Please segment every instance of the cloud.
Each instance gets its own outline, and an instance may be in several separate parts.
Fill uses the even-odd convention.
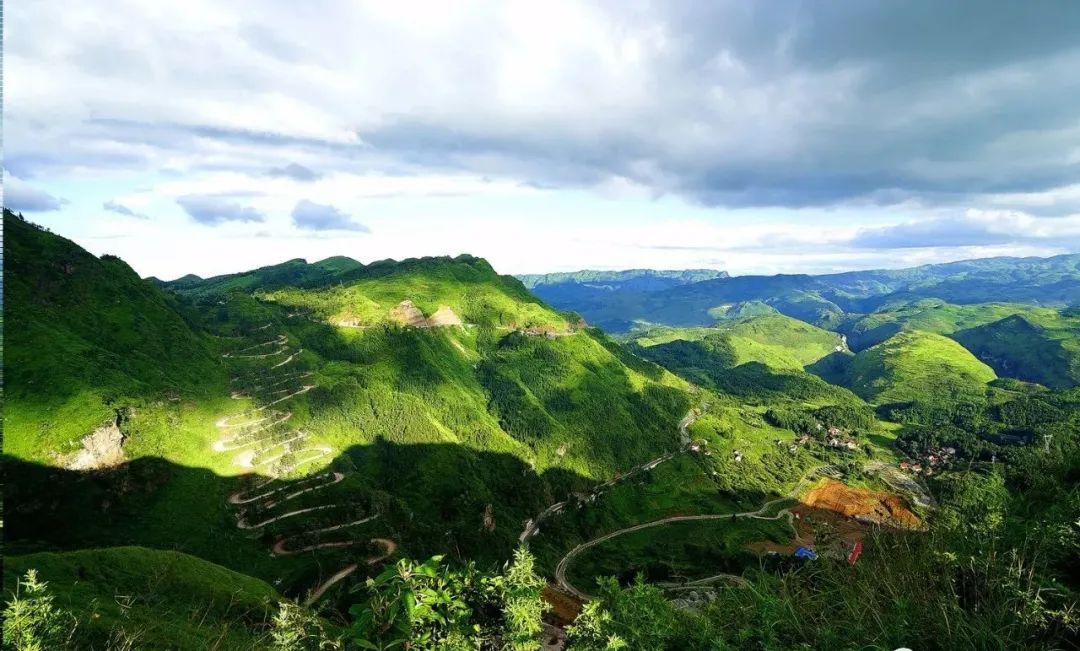
[[[134,5],[106,21],[78,12],[75,0],[13,5],[8,21],[21,37],[5,44],[12,91],[6,110],[6,157],[19,174],[55,177],[79,169],[125,171],[168,168],[188,175],[207,169],[266,175],[265,160],[301,160],[324,173],[373,169],[389,175],[465,173],[540,187],[610,189],[613,184],[652,196],[670,193],[707,206],[831,206],[856,202],[987,207],[986,195],[1041,192],[1080,182],[1079,85],[1063,83],[1080,67],[1080,3],[1065,3],[1037,12],[1009,0],[988,0],[977,7],[923,0],[901,3],[716,2],[710,3],[579,3],[480,2],[463,12],[450,5],[418,11],[412,3],[354,2],[329,14],[282,1],[257,13],[244,3]],[[295,163],[269,173],[299,180],[313,180]]]
[[[269,170],[268,174],[273,177],[285,177],[304,182],[314,181],[320,178],[322,175],[314,171],[297,163],[293,162],[283,167],[274,167]]]
[[[119,214],[140,219],[149,219],[148,215],[134,211],[126,206],[113,200],[109,200],[103,203],[103,209]]]
[[[964,214],[906,222],[880,227],[860,229],[848,244],[855,248],[886,249],[970,247],[1029,244],[1037,244],[1080,247],[1080,217],[1043,218],[1016,211],[1002,210],[996,211],[968,210]]]
[[[229,201],[219,196],[205,195],[185,195],[177,198],[177,202],[194,221],[207,225],[217,225],[227,222],[265,222],[265,216],[254,208]]]
[[[330,205],[317,204],[308,200],[301,200],[296,205],[291,213],[293,224],[300,229],[312,231],[330,231],[337,230],[369,233],[370,229],[362,224],[354,222],[345,214],[338,209]]]
[[[3,186],[3,193],[4,207],[15,212],[44,212],[60,210],[65,201],[54,196],[42,190],[29,185],[9,173]]]

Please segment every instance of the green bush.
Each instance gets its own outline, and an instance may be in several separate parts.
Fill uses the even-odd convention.
[[[47,583],[39,580],[35,570],[30,569],[17,584],[16,591],[3,611],[3,647],[15,651],[52,651],[65,647],[73,638],[77,625],[74,615],[54,605],[54,596],[49,592]]]

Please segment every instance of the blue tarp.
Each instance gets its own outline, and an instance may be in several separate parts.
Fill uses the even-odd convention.
[[[806,547],[799,546],[794,552],[794,556],[798,558],[806,558],[812,560],[818,559],[818,555],[813,550]]]

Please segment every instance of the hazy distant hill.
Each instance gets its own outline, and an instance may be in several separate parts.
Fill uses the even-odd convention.
[[[633,269],[617,271],[585,270],[570,272],[560,272],[544,274],[526,274],[517,276],[527,288],[534,289],[538,287],[569,284],[588,285],[601,289],[618,290],[651,290],[706,280],[728,277],[728,272],[708,269],[666,270]]]
[[[1080,253],[1047,258],[992,258],[891,270],[863,271],[815,276],[805,275],[741,276],[706,279],[657,290],[566,291],[558,288],[577,285],[536,286],[537,294],[557,307],[578,312],[589,322],[613,331],[627,331],[637,322],[685,326],[711,324],[740,303],[759,300],[784,313],[824,327],[836,327],[846,313],[869,313],[884,305],[932,297],[958,304],[1008,302],[1059,307],[1080,303]]]

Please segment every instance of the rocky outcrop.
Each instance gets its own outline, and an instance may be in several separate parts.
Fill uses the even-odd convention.
[[[440,327],[459,326],[464,325],[462,321],[450,307],[443,305],[428,319],[428,327]]]
[[[67,465],[69,470],[93,470],[117,465],[124,461],[123,445],[125,437],[119,426],[122,419],[118,416],[115,420],[97,429],[82,440],[83,449],[77,452]]]
[[[415,327],[424,327],[427,321],[422,311],[410,300],[404,300],[391,310],[390,314],[390,318],[400,324]]]

